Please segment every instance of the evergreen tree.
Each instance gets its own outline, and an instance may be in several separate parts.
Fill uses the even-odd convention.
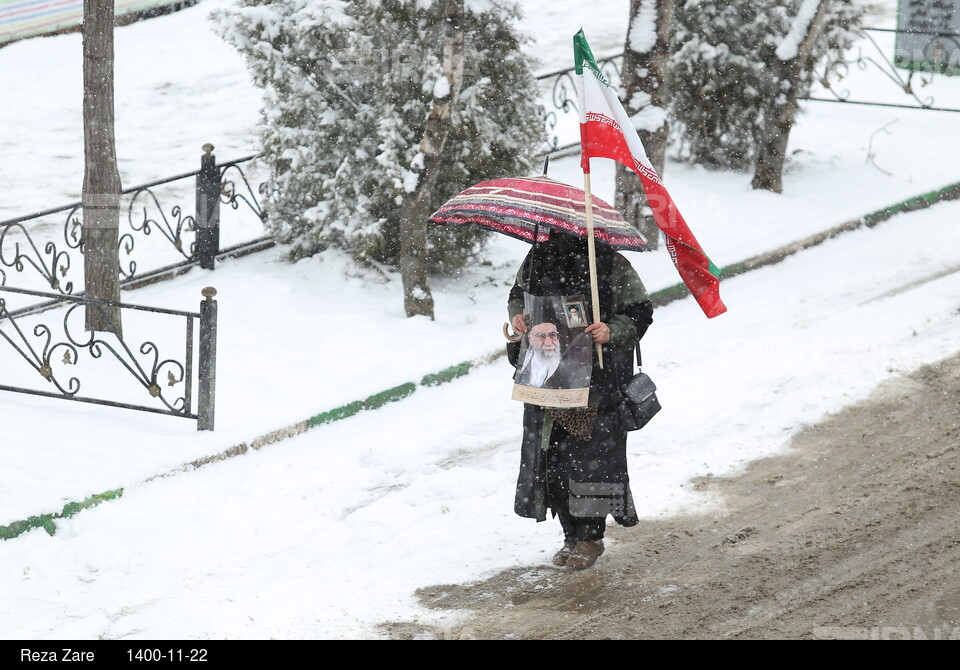
[[[437,89],[449,84],[441,75],[443,0],[241,0],[238,6],[222,10],[217,17],[222,36],[246,57],[255,83],[264,89],[262,153],[272,170],[265,205],[270,230],[282,242],[290,244],[294,257],[309,255],[330,246],[350,250],[357,260],[396,265],[399,252],[399,210],[417,184],[416,156]],[[531,64],[521,52],[522,38],[513,26],[519,10],[513,2],[494,0],[467,4],[462,24],[465,37],[464,72],[432,197],[434,209],[465,187],[487,179],[530,172],[543,148],[544,132],[536,113],[536,84]],[[485,239],[483,232],[430,226],[429,257],[433,271],[453,271],[475,256]]]
[[[768,101],[782,92],[783,83],[772,65],[778,47],[786,38],[792,22],[804,0],[677,0],[674,11],[675,23],[669,80],[672,97],[671,108],[677,140],[677,157],[710,167],[747,170],[755,155],[764,124],[764,114]],[[836,55],[850,47],[859,32],[862,8],[851,0],[830,0],[816,41],[796,84],[795,96],[805,96],[814,80],[814,68],[823,58]]]

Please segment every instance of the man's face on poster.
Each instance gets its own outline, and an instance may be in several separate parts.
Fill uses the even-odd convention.
[[[530,341],[537,355],[544,359],[551,360],[559,356],[559,335],[558,328],[555,324],[547,322],[533,326],[530,331]]]

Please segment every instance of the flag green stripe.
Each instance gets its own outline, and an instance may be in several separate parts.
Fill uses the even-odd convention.
[[[581,29],[574,37],[574,48],[575,70],[576,74],[583,75],[583,66],[586,65],[595,75],[598,81],[608,88],[612,88],[611,84],[604,76],[592,52]]]
[[[584,63],[599,75],[600,73],[599,67],[589,46],[582,29],[573,37],[574,49],[575,71],[578,75],[583,75],[583,67]]]

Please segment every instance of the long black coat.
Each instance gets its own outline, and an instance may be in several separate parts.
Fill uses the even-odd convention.
[[[561,425],[571,417],[568,409],[560,413],[532,404],[524,404],[521,458],[515,498],[515,512],[521,516],[544,520],[551,505],[548,490],[557,490],[556,486],[547,487],[548,478],[561,478],[570,511],[576,517],[613,517],[618,524],[629,526],[638,522],[629,483],[626,453],[627,433],[620,429],[618,419],[619,389],[634,374],[633,347],[652,321],[652,306],[636,274],[627,261],[605,246],[598,245],[597,251],[601,320],[609,325],[614,339],[603,347],[604,368],[600,369],[595,351],[589,403],[597,411],[589,439],[580,439]],[[511,293],[508,311],[517,314],[524,292],[540,295],[589,293],[589,281],[585,268],[585,243],[570,240],[568,236],[551,234],[552,247],[531,250],[518,275],[518,281]]]
[[[562,477],[566,480],[563,487],[569,494],[567,503],[572,515],[579,517],[605,517],[610,514],[620,525],[631,526],[638,522],[629,485],[626,451],[627,434],[619,429],[617,406],[619,396],[611,389],[604,389],[608,382],[595,380],[591,387],[591,394],[600,398],[590,439],[582,440],[568,432],[546,408],[530,404],[524,405],[520,466],[515,497],[515,512],[521,516],[544,520],[550,503],[547,487],[548,477]],[[612,366],[614,357],[623,358],[622,351],[616,355],[604,346],[605,366]],[[554,459],[547,459],[547,448],[557,451]],[[620,362],[624,374],[630,375],[630,368]],[[611,380],[613,375],[601,375]]]

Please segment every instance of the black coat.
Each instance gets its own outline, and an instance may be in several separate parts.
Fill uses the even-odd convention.
[[[586,410],[553,410],[530,404],[524,405],[521,459],[515,498],[515,513],[544,521],[549,504],[547,478],[563,478],[570,512],[576,517],[604,517],[610,514],[618,524],[629,526],[638,522],[629,483],[626,453],[627,432],[620,428],[618,419],[619,389],[634,374],[633,345],[652,321],[652,304],[642,296],[631,295],[625,300],[614,272],[613,249],[597,244],[598,291],[600,296],[600,320],[606,323],[619,319],[619,325],[628,324],[632,335],[626,347],[602,346],[604,367],[600,368],[594,350],[590,397],[591,410],[597,412],[587,439],[580,439],[565,427],[571,421],[583,421]],[[511,293],[511,302],[526,292],[536,295],[589,293],[585,243],[551,233],[551,241],[557,241],[545,249],[532,249],[518,274],[520,280]],[[546,457],[546,448],[557,450],[551,460]]]
[[[536,405],[524,404],[520,466],[515,495],[515,512],[521,516],[544,520],[550,503],[546,492],[548,477],[564,477],[569,494],[568,505],[573,515],[583,517],[603,517],[610,515],[621,525],[630,526],[638,522],[629,485],[626,451],[627,433],[619,428],[618,409],[619,395],[611,389],[602,389],[613,375],[600,375],[601,381],[594,380],[590,394],[599,398],[590,439],[579,439],[563,427],[555,417],[560,414]],[[548,472],[545,445],[565,455],[562,472]],[[622,351],[615,354],[604,346],[605,366],[611,366],[614,358],[623,358]],[[621,361],[621,372],[629,374],[629,368]]]

